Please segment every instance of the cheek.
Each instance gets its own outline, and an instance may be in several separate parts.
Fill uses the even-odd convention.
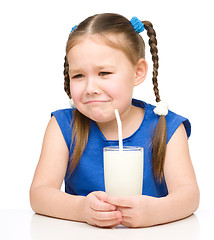
[[[75,84],[71,82],[70,83],[70,92],[72,97],[75,102],[76,99],[76,101],[80,98],[82,90],[80,89],[82,89],[80,85],[79,84]]]
[[[109,95],[113,97],[113,98],[122,99],[125,97],[126,98],[132,96],[133,90],[133,86],[131,86],[131,85],[124,82],[125,81],[121,81],[119,82],[116,81],[111,84],[106,85],[105,87],[105,91],[109,93]]]

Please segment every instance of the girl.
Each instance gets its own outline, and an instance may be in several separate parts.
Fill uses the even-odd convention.
[[[199,201],[199,191],[189,153],[187,139],[190,134],[190,124],[188,120],[168,110],[166,105],[160,99],[157,81],[158,69],[157,41],[155,32],[151,23],[147,21],[141,22],[135,17],[130,21],[120,15],[114,14],[98,14],[88,18],[72,29],[67,42],[64,70],[64,88],[69,97],[74,102],[75,108],[60,110],[53,112],[45,134],[40,158],[30,190],[31,208],[37,213],[60,218],[84,222],[92,225],[104,227],[112,227],[121,224],[128,227],[142,227],[165,223],[187,217],[193,213],[198,207]],[[118,145],[117,125],[114,113],[116,107],[119,111],[123,128],[123,146],[140,146],[144,148],[144,174],[142,195],[127,197],[112,197],[105,194],[103,164],[103,147],[114,145]],[[153,81],[157,107],[138,100],[132,99],[133,88],[145,80],[147,72],[147,64],[145,60],[145,44],[140,34],[145,28],[149,37],[149,42],[153,63]],[[63,178],[65,182],[65,192],[60,191]]]

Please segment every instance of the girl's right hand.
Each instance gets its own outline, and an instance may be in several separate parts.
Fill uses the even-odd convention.
[[[80,211],[81,211],[81,217],[84,222],[86,222],[91,225],[101,227],[114,227],[120,224],[122,220],[122,214],[121,212],[116,210],[116,206],[110,204],[106,202],[105,202],[107,198],[108,195],[104,192],[100,191],[94,191],[96,192],[92,192],[89,194],[83,199]]]

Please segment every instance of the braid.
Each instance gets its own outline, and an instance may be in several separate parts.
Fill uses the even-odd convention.
[[[167,133],[167,129],[165,116],[159,116],[158,124],[157,124],[152,141],[152,160],[153,158],[152,164],[154,176],[161,182],[162,178],[164,174],[163,172],[165,157],[166,149]],[[155,94],[156,100],[156,102],[160,102],[160,97],[159,93],[157,77],[158,75],[158,69],[159,65],[158,60],[159,60],[158,55],[157,42],[155,30],[153,29],[153,25],[148,21],[143,21],[144,26],[147,31],[147,36],[148,34],[149,38],[150,51],[152,55],[153,67],[153,79],[152,77],[153,85],[153,89]]]
[[[71,174],[74,170],[78,164],[81,156],[86,146],[88,139],[89,129],[90,125],[90,121],[87,117],[83,115],[76,109],[73,112],[72,122],[73,126],[72,141],[72,145],[76,145],[75,146],[73,153],[71,157],[71,162],[69,162],[69,173],[71,176]],[[70,85],[69,68],[69,64],[66,56],[65,55],[64,62],[64,89],[68,96],[71,98]]]
[[[65,55],[64,62],[64,89],[65,91],[69,97],[70,99],[71,97],[70,89],[70,85],[69,70],[69,66],[68,61],[66,56]]]
[[[152,79],[154,88],[153,86],[153,89],[155,94],[156,100],[156,102],[159,102],[160,100],[158,85],[157,79],[158,73],[159,64],[158,61],[159,60],[158,53],[157,44],[156,33],[151,22],[147,21],[143,21],[144,26],[147,31],[147,36],[148,34],[149,38],[150,51],[152,55],[153,67],[153,77]]]

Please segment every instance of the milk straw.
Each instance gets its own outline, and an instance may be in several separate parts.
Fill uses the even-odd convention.
[[[123,151],[122,135],[122,125],[119,114],[118,109],[115,109],[115,114],[117,122],[118,128],[119,143],[119,151]]]

